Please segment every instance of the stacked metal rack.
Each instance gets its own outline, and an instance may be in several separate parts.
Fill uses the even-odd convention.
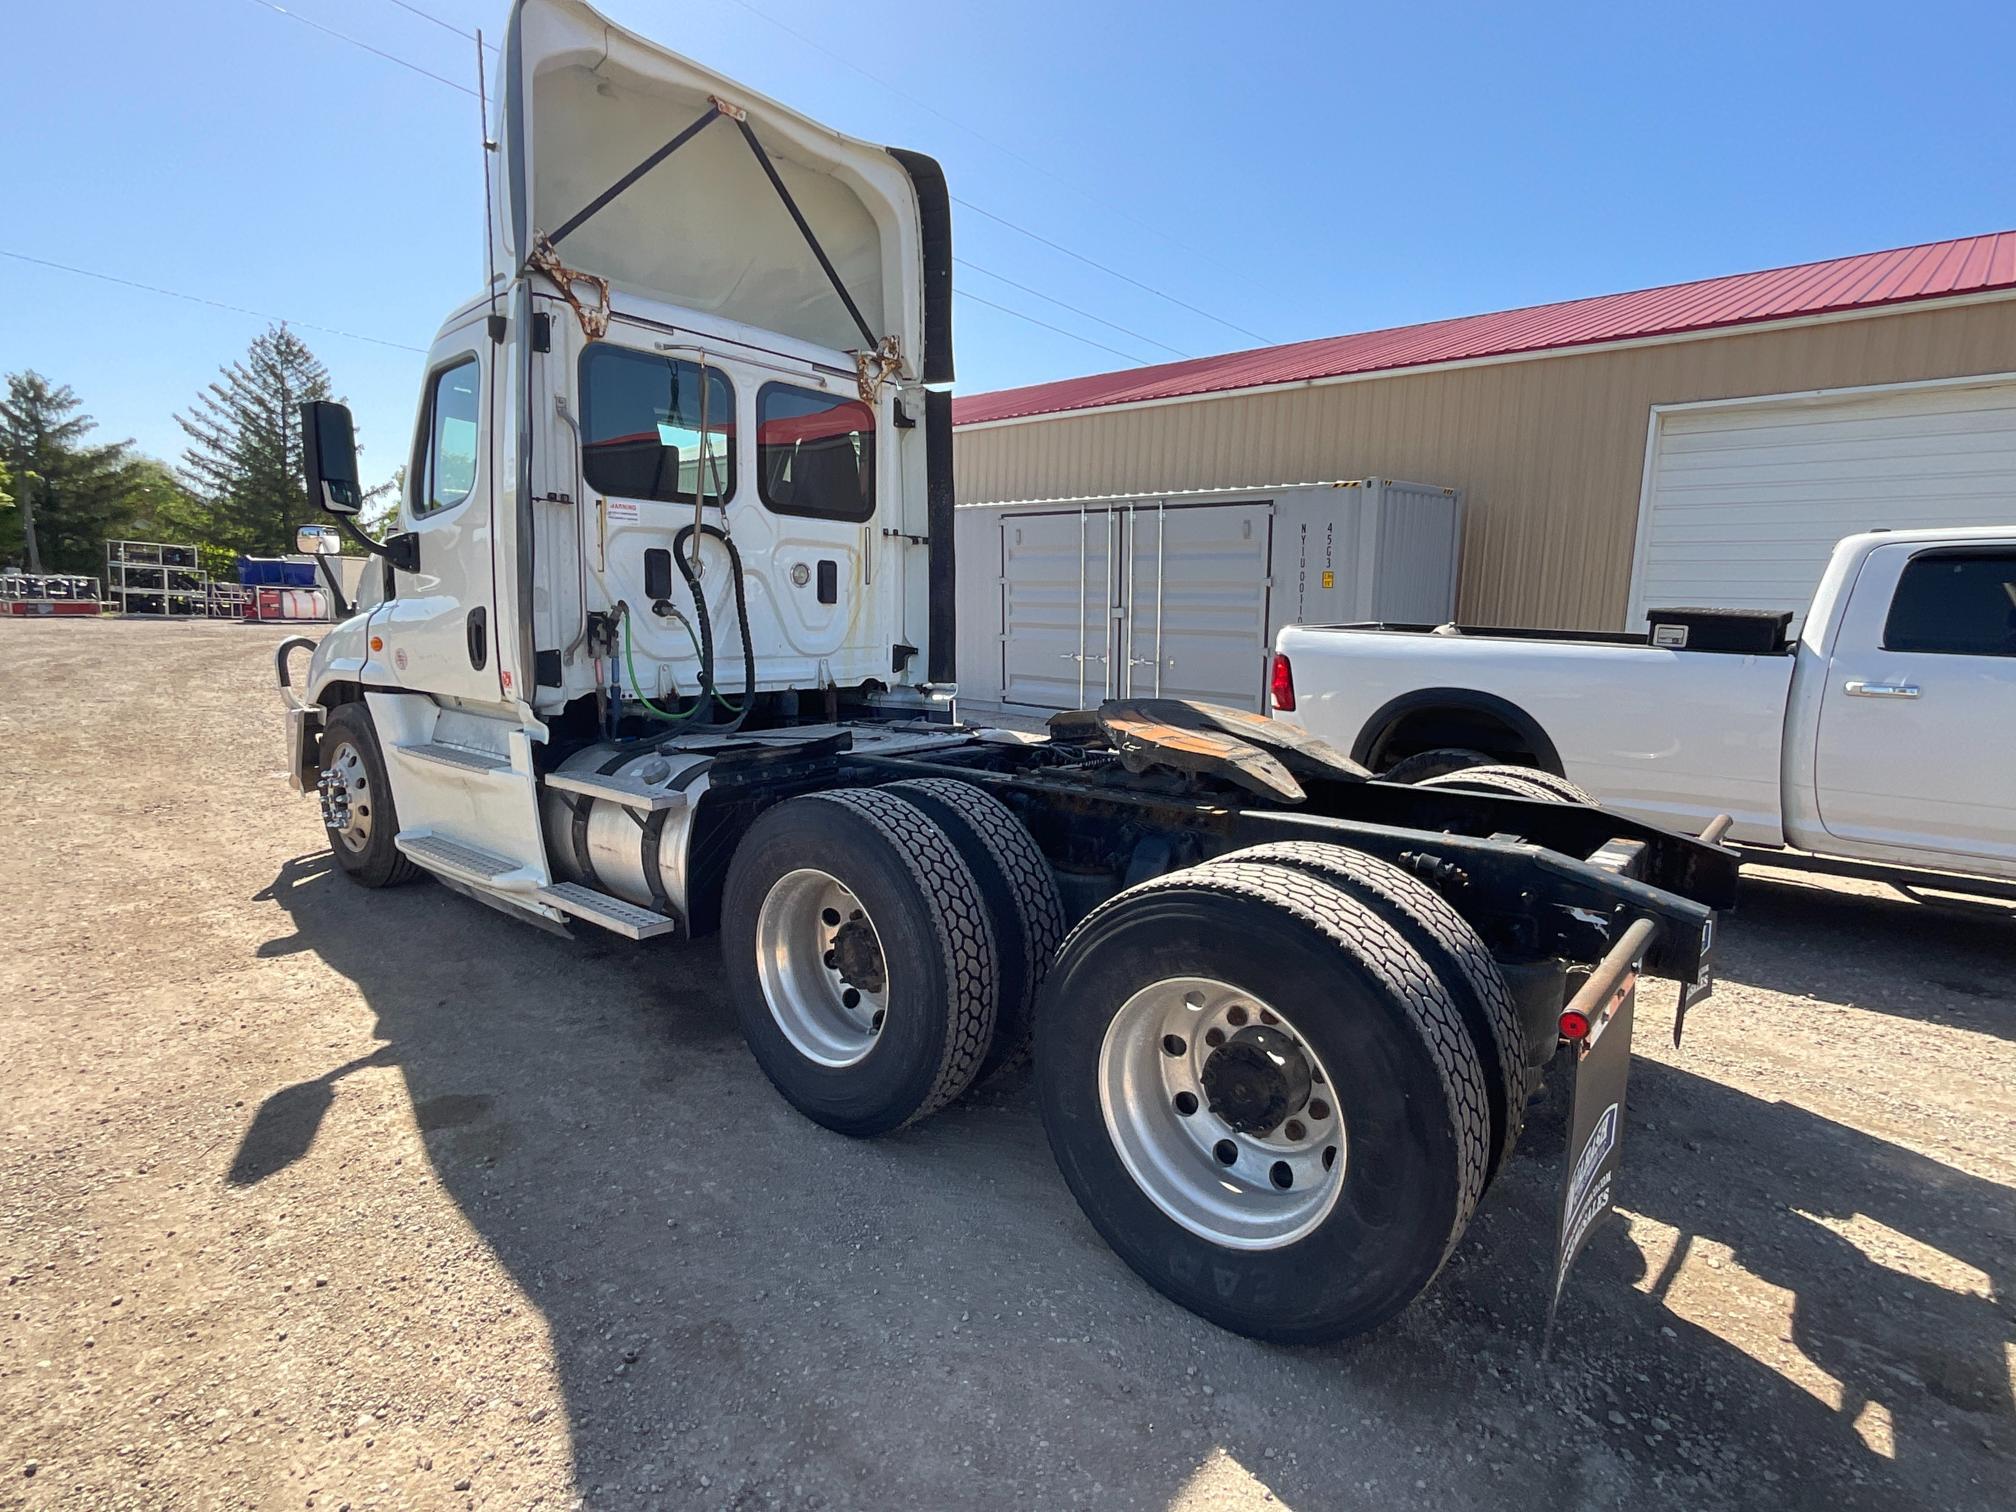
[[[101,611],[102,597],[98,578],[77,575],[30,575],[10,572],[0,576],[0,613],[10,617],[45,616],[93,616]]]
[[[106,542],[106,599],[113,609],[126,614],[178,617],[206,617],[211,613],[208,576],[200,567],[195,545],[113,540]]]

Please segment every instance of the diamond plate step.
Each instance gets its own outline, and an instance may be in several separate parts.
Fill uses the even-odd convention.
[[[515,882],[522,884],[526,872],[516,862],[473,846],[422,831],[413,833],[402,833],[395,837],[395,844],[399,850],[427,869],[473,885],[491,888],[508,888]]]
[[[396,749],[403,755],[469,771],[485,772],[510,770],[510,761],[493,753],[470,748],[433,742],[418,742],[397,745]]]
[[[535,899],[570,915],[635,940],[642,940],[676,931],[678,921],[657,912],[593,890],[579,883],[563,882],[539,890],[533,895]]]
[[[544,778],[546,787],[612,802],[644,813],[684,807],[689,799],[685,791],[647,785],[620,775],[603,775],[592,772],[555,772]]]

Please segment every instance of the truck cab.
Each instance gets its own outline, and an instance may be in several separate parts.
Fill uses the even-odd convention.
[[[445,320],[430,349],[382,600],[339,629],[312,675],[311,695],[332,679],[416,689],[530,728],[636,673],[632,691],[679,709],[701,688],[703,638],[739,659],[738,623],[746,614],[759,694],[868,695],[950,681],[949,640],[931,666],[931,501],[950,502],[948,414],[929,386],[950,382],[948,202],[930,159],[850,140],[754,94],[723,95],[719,78],[567,0],[530,0],[514,9],[499,73],[501,116],[492,160],[490,286]],[[758,568],[738,609],[727,552],[731,541]],[[746,693],[737,664],[724,672],[714,714]],[[940,553],[939,591],[949,592],[949,558]],[[667,542],[691,525],[677,561]]]

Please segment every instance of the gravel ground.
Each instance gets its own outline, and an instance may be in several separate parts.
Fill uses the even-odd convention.
[[[1886,889],[1757,873],[1724,937],[1724,986],[1671,1048],[1664,987],[1642,1007],[1621,1202],[1576,1271],[1548,1359],[1539,1352],[1560,1123],[1542,1114],[1433,1292],[1377,1335],[1337,1348],[1270,1349],[1216,1331],[1147,1291],[1098,1241],[1056,1177],[1025,1082],[998,1084],[898,1138],[850,1143],[795,1117],[767,1087],[734,1033],[714,948],[549,938],[431,884],[371,895],[331,874],[313,805],[285,788],[265,628],[110,622],[0,623],[0,1270],[0,1507],[1202,1507],[2010,1507],[2016,1498],[2016,1004],[2009,905],[1929,906]]]

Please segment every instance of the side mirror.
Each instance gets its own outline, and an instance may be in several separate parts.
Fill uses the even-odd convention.
[[[353,517],[361,512],[363,499],[358,470],[352,416],[345,405],[332,401],[312,401],[301,404],[301,414],[305,471],[310,502],[333,515]]]
[[[311,524],[298,527],[295,544],[297,553],[313,555],[342,553],[342,539],[339,531],[329,526]]]

